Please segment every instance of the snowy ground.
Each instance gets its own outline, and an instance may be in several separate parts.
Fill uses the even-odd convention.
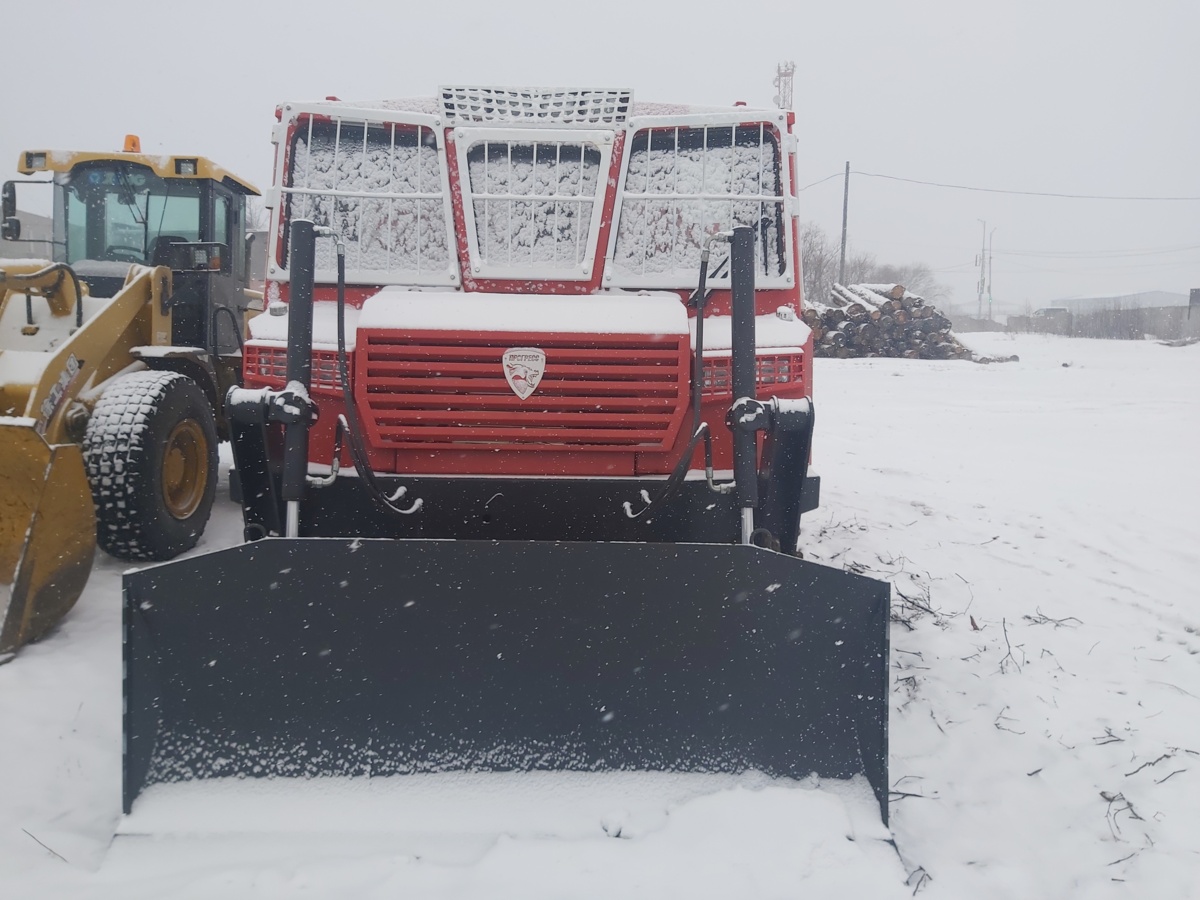
[[[566,778],[425,780],[404,787],[404,815],[364,813],[349,798],[323,795],[316,814],[291,812],[287,833],[262,834],[255,815],[265,800],[238,790],[193,807],[190,838],[118,837],[120,732],[119,563],[101,556],[79,607],[53,635],[0,670],[0,884],[11,897],[660,897],[919,896],[931,898],[1187,897],[1200,877],[1200,581],[1200,347],[977,334],[968,343],[988,355],[1020,354],[1021,362],[996,365],[886,360],[818,360],[818,467],[824,478],[824,506],[810,518],[804,543],[809,558],[887,578],[895,584],[892,642],[892,848],[861,794],[835,786],[765,784],[757,779]],[[216,512],[202,550],[233,543],[240,532],[236,509]],[[149,805],[139,830],[158,831]]]

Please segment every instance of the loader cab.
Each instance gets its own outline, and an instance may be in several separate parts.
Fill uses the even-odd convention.
[[[228,186],[207,179],[163,177],[147,166],[124,161],[102,160],[80,164],[54,177],[57,261],[66,262],[93,283],[94,292],[111,296],[119,287],[130,264],[165,265],[182,272],[201,268],[244,281],[247,266],[246,243],[234,237],[244,233],[244,193],[231,190]],[[194,171],[195,161],[189,162],[188,171]],[[95,290],[102,285],[110,291]]]
[[[172,313],[172,345],[198,347],[218,356],[236,353],[247,302],[245,289],[250,273],[249,246],[245,229],[245,197],[259,194],[255,188],[202,157],[154,156],[133,152],[107,153],[31,151],[23,153],[18,168],[24,174],[50,173],[53,186],[53,260],[71,265],[94,297],[112,297],[122,289],[131,265],[166,266],[173,271],[170,305]]]

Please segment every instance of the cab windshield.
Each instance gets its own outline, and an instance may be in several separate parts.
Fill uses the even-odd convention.
[[[201,218],[200,183],[180,179],[163,179],[146,167],[133,163],[115,162],[81,166],[55,177],[55,203],[62,216],[56,217],[58,250],[67,264],[87,260],[154,265],[163,262],[170,243],[199,241]]]

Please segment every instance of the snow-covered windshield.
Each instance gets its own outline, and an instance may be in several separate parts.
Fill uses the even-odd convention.
[[[777,133],[768,126],[759,124],[717,127],[670,127],[639,130],[628,146],[628,165],[613,258],[614,275],[628,286],[650,276],[658,284],[683,287],[695,282],[703,243],[708,236],[736,225],[751,225],[757,229],[759,277],[783,276],[787,267],[782,165]],[[709,271],[715,269],[728,248],[721,244],[714,247]]]
[[[574,270],[590,257],[590,230],[602,158],[597,148],[584,143],[483,141],[471,146],[466,155],[479,258],[485,266],[517,269]]]
[[[426,277],[444,276],[451,263],[443,187],[442,158],[432,129],[404,124],[356,124],[311,119],[296,130],[290,166],[283,188],[286,222],[294,217],[311,219],[317,226],[331,226],[346,244],[347,268],[363,278],[377,275],[380,283],[400,279],[419,283]],[[330,271],[337,266],[333,241],[317,241],[317,270]]]

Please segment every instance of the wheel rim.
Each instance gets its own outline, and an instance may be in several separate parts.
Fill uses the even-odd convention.
[[[185,519],[194,513],[200,505],[204,497],[209,476],[207,462],[207,441],[200,424],[192,419],[184,419],[173,428],[168,438],[163,459],[162,476],[162,492],[166,508],[176,519]]]

